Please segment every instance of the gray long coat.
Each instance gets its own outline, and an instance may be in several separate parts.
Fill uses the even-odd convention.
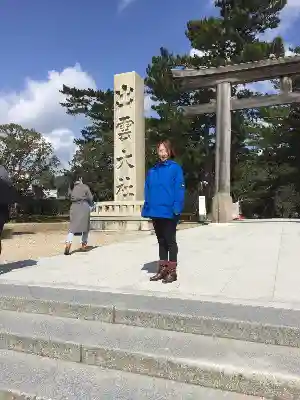
[[[91,193],[90,188],[86,185],[80,182],[76,182],[73,189],[69,193],[70,199],[72,203],[70,210],[70,222],[69,231],[75,234],[84,232],[88,232],[90,228],[90,207],[93,203],[93,197]]]

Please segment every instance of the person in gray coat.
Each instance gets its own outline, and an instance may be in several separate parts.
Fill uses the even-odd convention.
[[[82,182],[82,179],[78,177],[74,179],[69,189],[69,196],[71,201],[70,214],[70,219],[69,232],[66,241],[66,245],[64,254],[69,256],[74,235],[81,234],[81,249],[86,250],[88,241],[88,237],[90,228],[90,211],[93,204],[93,196],[88,186]]]

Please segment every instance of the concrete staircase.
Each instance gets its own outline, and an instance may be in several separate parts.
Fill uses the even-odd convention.
[[[4,284],[0,284],[0,400],[67,399],[90,400],[105,399],[139,400],[147,399],[245,400],[256,399],[300,399],[300,311],[161,298],[89,291]]]

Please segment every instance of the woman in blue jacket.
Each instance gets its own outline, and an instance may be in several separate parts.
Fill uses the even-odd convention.
[[[169,139],[158,143],[157,150],[159,161],[154,167],[149,170],[145,184],[145,201],[142,213],[142,217],[151,219],[153,223],[159,246],[159,259],[158,272],[149,280],[154,281],[162,280],[163,283],[170,283],[177,280],[177,260],[178,248],[176,240],[176,227],[183,209],[185,188],[183,173],[182,168],[174,160],[175,154]]]

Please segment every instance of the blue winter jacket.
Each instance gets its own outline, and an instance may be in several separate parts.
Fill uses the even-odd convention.
[[[177,217],[183,212],[184,202],[185,186],[183,172],[181,166],[171,159],[166,161],[157,163],[154,167],[149,170],[145,184],[145,202],[142,211],[142,217],[147,218],[161,218],[172,219]]]

